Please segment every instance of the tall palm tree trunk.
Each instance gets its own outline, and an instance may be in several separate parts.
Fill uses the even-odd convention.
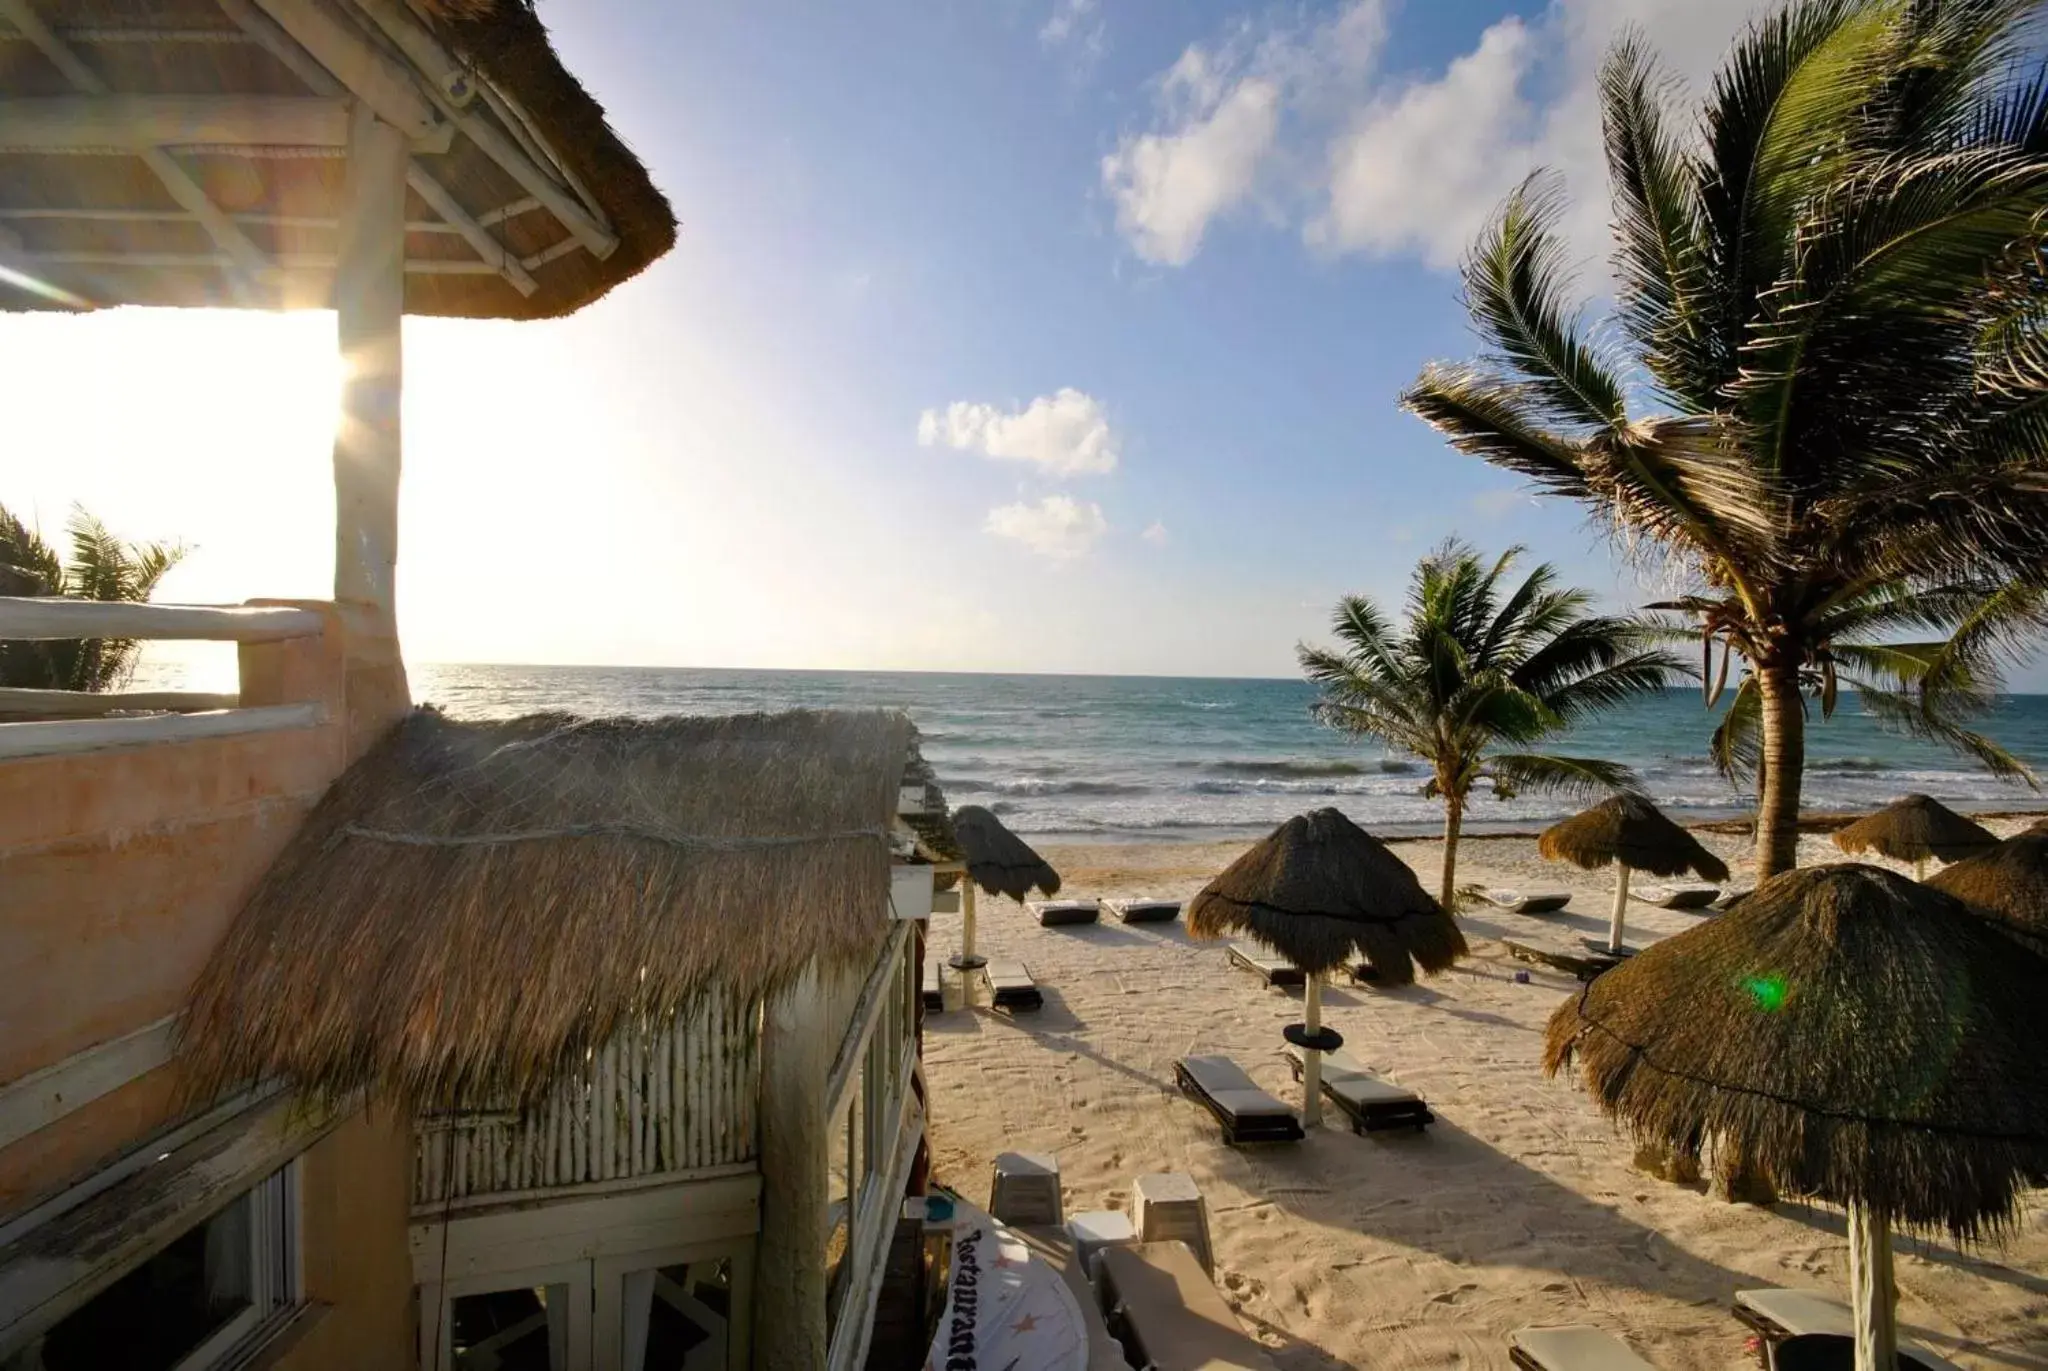
[[[1445,912],[1455,917],[1457,912],[1456,899],[1456,860],[1462,821],[1463,806],[1461,801],[1447,797],[1441,882],[1439,900]]]
[[[1756,825],[1755,865],[1758,882],[1797,866],[1798,821],[1804,761],[1804,705],[1798,690],[1798,665],[1775,663],[1758,667],[1761,712],[1762,781]]]

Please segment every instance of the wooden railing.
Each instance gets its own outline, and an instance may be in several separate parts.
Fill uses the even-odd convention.
[[[244,708],[239,695],[193,692],[93,692],[0,688],[0,760],[121,746],[172,742],[318,726],[327,716],[318,703],[284,703]],[[244,646],[322,636],[326,623],[318,611],[285,606],[207,606],[107,603],[58,597],[0,597],[0,640],[58,640],[81,639],[230,641]]]
[[[581,1072],[559,1084],[544,1103],[525,1112],[486,1108],[421,1117],[416,1130],[414,1206],[429,1212],[483,1196],[495,1200],[571,1187],[604,1188],[622,1182],[719,1171],[754,1162],[757,1154],[761,1003],[713,987],[686,1013],[630,1026],[592,1055]]]

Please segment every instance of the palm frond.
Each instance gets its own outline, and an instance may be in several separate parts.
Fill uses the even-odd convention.
[[[1640,781],[1627,766],[1600,759],[1517,753],[1492,755],[1486,762],[1486,771],[1494,783],[1496,792],[1505,796],[1527,792],[1554,794],[1580,799],[1594,799],[1618,792],[1640,793]]]
[[[1666,396],[1694,411],[1716,408],[1720,390],[1732,374],[1732,357],[1723,344],[1726,334],[1708,315],[1717,302],[1708,286],[1698,190],[1699,171],[1692,158],[1664,128],[1663,104],[1675,85],[1637,33],[1627,33],[1612,47],[1599,72],[1599,83],[1609,178],[1614,192],[1618,315]]]
[[[1520,185],[1482,231],[1463,268],[1469,313],[1504,367],[1520,379],[1530,400],[1549,421],[1594,430],[1626,421],[1625,394],[1619,379],[1594,351],[1564,301],[1568,284],[1564,239],[1557,225],[1562,208],[1560,182],[1538,175]]]

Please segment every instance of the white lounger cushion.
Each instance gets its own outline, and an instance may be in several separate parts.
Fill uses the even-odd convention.
[[[1283,1102],[1260,1087],[1230,1058],[1220,1055],[1188,1056],[1182,1060],[1182,1067],[1208,1097],[1224,1108],[1242,1118],[1266,1116],[1293,1116],[1293,1111]]]
[[[1722,893],[1720,887],[1699,885],[1681,886],[1646,886],[1632,892],[1639,901],[1658,907],[1677,909],[1703,908],[1712,904]]]
[[[1321,1075],[1324,1086],[1359,1106],[1420,1102],[1420,1097],[1413,1092],[1376,1076],[1356,1059],[1340,1050],[1322,1053]],[[1290,1059],[1300,1063],[1303,1059],[1302,1050],[1289,1042],[1285,1049]]]
[[[1556,889],[1524,890],[1509,888],[1484,889],[1482,896],[1487,902],[1501,908],[1516,912],[1534,909],[1547,910],[1560,909],[1568,905],[1571,898],[1570,891]]]
[[[1274,951],[1259,944],[1240,941],[1228,944],[1228,950],[1242,960],[1268,975],[1291,972],[1297,969],[1290,960]]]
[[[1793,1336],[1811,1334],[1854,1338],[1854,1315],[1847,1301],[1826,1291],[1807,1289],[1764,1288],[1737,1292],[1734,1304],[1764,1322]],[[1953,1364],[1916,1341],[1901,1337],[1896,1344],[1899,1353],[1937,1371],[1960,1371]]]
[[[1510,1333],[1510,1344],[1547,1371],[1655,1371],[1654,1366],[1636,1354],[1621,1340],[1605,1330],[1587,1325],[1571,1325],[1551,1328],[1523,1328]]]
[[[1042,925],[1051,926],[1096,922],[1100,905],[1096,900],[1077,900],[1032,901],[1026,904],[1026,911]]]

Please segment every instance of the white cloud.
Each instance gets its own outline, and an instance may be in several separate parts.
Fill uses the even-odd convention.
[[[1379,70],[1387,20],[1386,0],[1355,0],[1333,22],[1308,29],[1239,30],[1215,51],[1192,46],[1160,80],[1161,117],[1155,131],[1124,139],[1102,168],[1123,232],[1142,257],[1177,266],[1192,260],[1212,219],[1256,198],[1275,222],[1298,225],[1306,241],[1323,251],[1417,256],[1434,267],[1455,264],[1479,226],[1517,182],[1539,166],[1562,172],[1572,211],[1566,228],[1582,256],[1605,256],[1608,212],[1596,82],[1597,66],[1610,43],[1629,25],[1640,29],[1696,98],[1742,22],[1772,0],[1555,0],[1540,17],[1497,20],[1438,72],[1392,73]],[[1260,93],[1257,122],[1230,106],[1245,91]]]
[[[1454,61],[1438,81],[1412,85],[1393,99],[1362,109],[1329,148],[1327,208],[1306,227],[1307,240],[1318,246],[1389,253],[1413,249],[1433,266],[1452,266],[1506,186],[1511,186],[1529,165],[1528,148],[1503,133],[1526,122],[1530,108],[1520,93],[1534,54],[1534,39],[1519,18],[1508,18],[1486,29],[1477,48]]]
[[[1119,458],[1116,436],[1099,401],[1075,388],[1063,388],[1051,395],[1038,397],[1020,411],[1006,413],[992,404],[956,400],[943,410],[928,409],[920,416],[917,433],[920,445],[978,451],[993,459],[1026,461],[1054,475],[1105,474],[1115,470]]]
[[[1142,258],[1166,265],[1184,265],[1196,255],[1210,220],[1241,203],[1249,195],[1258,166],[1273,142],[1279,126],[1280,90],[1272,81],[1250,76],[1223,90],[1199,49],[1190,48],[1167,79],[1169,89],[1177,83],[1193,100],[1195,112],[1171,131],[1125,138],[1101,164],[1102,178],[1116,204],[1118,226]]]
[[[1171,538],[1168,531],[1162,522],[1155,520],[1142,531],[1140,536],[1143,541],[1155,547],[1165,547]]]
[[[1034,552],[1058,562],[1085,556],[1108,530],[1108,524],[1098,504],[1081,504],[1065,494],[1044,497],[1035,505],[1020,502],[991,509],[987,517],[985,529],[996,536],[1019,542]]]
[[[1085,74],[1104,54],[1107,44],[1107,26],[1097,13],[1097,0],[1055,0],[1053,10],[1039,32],[1040,42],[1049,49],[1066,49],[1070,51],[1078,74]]]

